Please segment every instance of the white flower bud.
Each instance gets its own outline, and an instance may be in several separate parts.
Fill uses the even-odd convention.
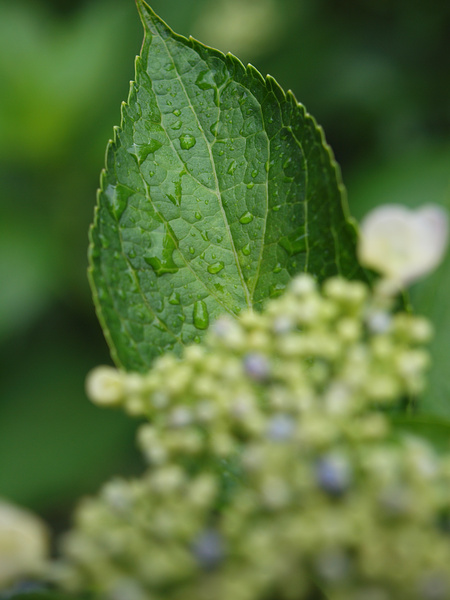
[[[442,259],[446,248],[448,236],[448,221],[446,212],[440,207],[433,205],[427,205],[417,210],[412,210],[404,206],[392,204],[379,207],[368,214],[361,224],[361,233],[358,250],[359,259],[363,265],[380,272],[387,280],[400,287],[408,284],[421,277],[434,269]]]
[[[120,403],[123,398],[125,390],[125,375],[114,368],[107,366],[99,366],[90,372],[86,380],[86,392],[88,397],[95,403],[101,405],[115,405]]]
[[[297,276],[292,280],[289,287],[291,292],[298,297],[303,297],[311,294],[317,289],[317,285],[314,279],[309,275],[305,273]]]
[[[39,575],[44,569],[48,553],[48,545],[47,532],[44,524],[35,516],[31,513],[0,499],[0,589],[10,585],[24,576]]]

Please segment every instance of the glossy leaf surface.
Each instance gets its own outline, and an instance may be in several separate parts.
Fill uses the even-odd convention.
[[[307,271],[322,279],[338,272],[352,278],[361,274],[355,257],[354,228],[346,218],[340,174],[320,129],[290,92],[285,94],[271,76],[264,79],[252,66],[244,67],[239,60],[173,33],[142,0],[137,1],[145,31],[142,51],[136,62],[136,80],[132,83],[128,102],[122,106],[122,122],[108,148],[106,169],[102,175],[95,220],[91,233],[90,274],[97,310],[115,362],[127,369],[146,370],[157,355],[200,339],[211,322],[224,312],[235,313],[247,307],[258,308],[266,298],[278,296],[295,273]]]

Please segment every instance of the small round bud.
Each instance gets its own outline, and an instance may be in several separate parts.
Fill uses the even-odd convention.
[[[289,289],[295,296],[300,297],[306,296],[312,293],[317,290],[317,285],[314,279],[310,275],[306,274],[301,274],[294,278],[290,284]]]
[[[37,575],[43,570],[49,553],[47,532],[43,523],[34,514],[0,499],[0,588],[5,587],[26,576]]]
[[[203,569],[207,570],[211,570],[217,567],[223,560],[225,552],[224,541],[220,533],[212,529],[208,529],[199,534],[192,544],[192,552]]]
[[[319,486],[327,493],[332,496],[340,496],[346,492],[351,482],[351,472],[349,463],[345,458],[339,455],[331,455],[331,454],[321,458],[318,463],[316,469],[316,480]]]
[[[295,422],[293,418],[286,414],[276,414],[269,420],[266,434],[269,439],[273,441],[283,441],[287,440],[291,438],[295,430]]]
[[[107,406],[120,404],[124,398],[125,388],[125,374],[112,367],[106,366],[99,366],[90,372],[86,380],[86,391],[87,395],[94,403]]]
[[[264,381],[268,379],[270,372],[270,364],[266,356],[258,353],[247,354],[244,358],[244,370],[250,377],[256,381]]]

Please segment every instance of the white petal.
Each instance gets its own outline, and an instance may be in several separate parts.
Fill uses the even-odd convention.
[[[47,529],[38,517],[23,509],[0,499],[0,588],[5,587],[26,576],[38,575],[44,568],[49,551]]]
[[[363,265],[378,271],[390,280],[405,285],[419,278],[434,269],[442,259],[447,245],[448,233],[448,221],[446,212],[440,207],[432,205],[427,205],[417,210],[412,210],[401,205],[386,205],[378,208],[368,214],[361,224],[361,233],[358,251],[360,261]]]

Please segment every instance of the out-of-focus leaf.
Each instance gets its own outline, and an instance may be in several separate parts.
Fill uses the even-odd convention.
[[[422,437],[430,442],[438,452],[446,453],[450,451],[450,421],[440,417],[436,417],[432,415],[422,415],[395,415],[391,417],[391,422],[397,432],[411,434]]]
[[[17,334],[25,328],[48,307],[57,284],[57,266],[58,254],[55,250],[55,240],[46,236],[42,235],[42,229],[27,223],[24,218],[20,223],[4,216],[0,221],[0,280],[1,284],[0,303],[0,343],[13,334]]]
[[[94,600],[93,596],[83,595],[73,595],[65,594],[60,592],[40,591],[33,592],[13,592],[6,594],[0,594],[0,600]]]
[[[355,258],[355,232],[346,215],[339,172],[319,126],[290,93],[285,94],[271,77],[263,78],[252,66],[244,67],[240,60],[173,33],[142,0],[138,2],[145,31],[144,46],[136,64],[136,82],[132,84],[128,104],[123,106],[122,123],[107,151],[107,167],[102,177],[94,225],[91,232],[90,273],[97,310],[116,363],[129,369],[146,370],[157,355],[201,338],[211,321],[224,312],[237,313],[244,308],[258,308],[266,299],[280,294],[294,273],[307,271],[322,279],[337,272],[350,277],[363,276]]]
[[[42,165],[70,155],[74,142],[85,128],[89,128],[102,116],[102,105],[94,101],[109,83],[116,72],[117,63],[121,64],[120,51],[124,33],[128,31],[127,23],[134,23],[132,16],[133,6],[115,1],[86,2],[84,9],[78,11],[72,21],[57,20],[41,3],[0,3],[0,78],[2,89],[0,96],[0,159],[6,163],[22,162],[33,165]],[[84,151],[89,155],[91,150],[87,146]]]
[[[55,312],[46,324],[47,334],[36,336],[36,342],[31,338],[25,347],[22,340],[16,343],[23,347],[11,353],[5,350],[1,354],[1,371],[2,393],[0,399],[0,495],[45,514],[53,509],[59,511],[81,494],[95,491],[104,479],[127,468],[132,452],[135,423],[120,412],[105,413],[88,402],[83,392],[85,375],[98,358],[90,348],[89,338],[78,335],[76,329],[61,325]]]

